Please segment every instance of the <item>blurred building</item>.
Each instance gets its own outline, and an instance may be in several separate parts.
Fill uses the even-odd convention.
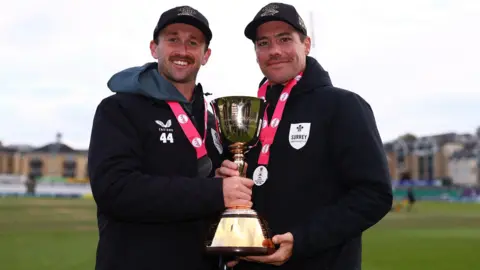
[[[480,147],[478,142],[480,138],[478,135],[466,134],[447,133],[421,137],[416,137],[412,135],[405,135],[394,141],[384,144],[385,150],[387,157],[391,176],[393,180],[411,179],[420,180],[439,180],[448,178],[453,180],[454,184],[463,184],[470,183],[474,185],[480,185],[478,168],[480,161],[479,155],[477,151]]]
[[[4,147],[0,141],[0,174],[13,174],[15,170],[14,163],[14,155],[16,151],[17,150],[11,147]]]
[[[480,142],[474,142],[466,143],[464,148],[454,153],[451,157],[449,163],[449,171],[451,176],[454,183],[465,186],[475,186],[480,185],[479,171],[478,167],[478,163],[480,155]]]
[[[74,149],[61,141],[62,137],[61,134],[57,134],[55,141],[37,148],[5,147],[0,147],[0,174],[10,174],[17,175],[32,176],[43,182],[57,182],[84,183],[88,183],[87,162],[87,150]]]

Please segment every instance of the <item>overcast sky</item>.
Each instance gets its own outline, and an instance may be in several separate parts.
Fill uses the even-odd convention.
[[[51,142],[57,131],[62,132],[66,143],[78,148],[87,148],[94,111],[101,99],[111,94],[105,84],[112,74],[127,67],[136,66],[152,61],[148,47],[156,22],[163,11],[178,5],[189,4],[200,11],[209,19],[213,33],[212,55],[208,64],[200,70],[199,80],[207,91],[213,93],[215,97],[234,94],[256,95],[257,86],[262,76],[256,62],[252,44],[243,35],[244,27],[268,1],[230,1],[212,0],[180,1],[138,0],[134,1],[92,0],[73,1],[55,0],[20,0],[4,2],[0,10],[0,140],[5,144],[30,144],[37,146]],[[473,132],[480,123],[480,38],[478,27],[480,23],[480,1],[474,0],[421,0],[395,1],[391,0],[351,1],[336,0],[306,1],[284,1],[295,4],[312,34],[312,26],[309,14],[313,13],[315,48],[312,53],[330,74],[335,85],[358,93],[368,101],[374,110],[382,138],[387,142],[408,131],[422,136],[451,131],[460,132]]]

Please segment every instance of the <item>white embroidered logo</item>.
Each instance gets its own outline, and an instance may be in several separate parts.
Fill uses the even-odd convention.
[[[268,144],[264,144],[266,145],[263,145],[261,152],[263,153],[267,153],[270,149],[270,145]]]
[[[289,142],[292,147],[297,150],[303,148],[306,144],[308,140],[310,132],[310,129],[311,123],[299,123],[297,124],[291,124],[290,128],[289,137]]]
[[[195,148],[199,148],[201,147],[203,143],[201,138],[197,137],[196,137],[192,140],[191,144],[192,142],[192,144]]]
[[[183,124],[187,123],[189,119],[188,118],[185,114],[180,114],[179,116],[178,114],[178,119],[177,119],[179,123]]]
[[[280,120],[277,118],[273,118],[275,119],[272,119],[271,123],[271,127],[274,128],[278,127]]]
[[[267,16],[272,16],[278,13],[279,12],[278,10],[279,6],[275,4],[270,4],[266,6],[262,9],[262,13],[263,12],[260,16],[262,17]]]
[[[169,128],[171,125],[171,120],[169,120],[165,123],[161,122],[163,121],[158,120],[154,121],[159,125],[164,128]]]
[[[178,9],[179,13],[178,12],[177,16],[195,16],[195,15],[197,12],[193,9],[189,7],[182,7]]]
[[[173,135],[173,129],[171,128],[172,122],[169,118],[169,120],[165,122],[165,123],[159,120],[155,120],[155,123],[160,126],[159,131],[161,132],[159,140],[163,143],[168,143],[166,142],[172,143],[174,142]]]
[[[298,22],[300,26],[304,29],[306,29],[306,28],[305,24],[303,20],[299,15],[298,18]]]

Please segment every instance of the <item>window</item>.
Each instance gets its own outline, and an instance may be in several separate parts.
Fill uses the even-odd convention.
[[[418,165],[419,179],[428,180],[434,180],[435,164],[435,154],[437,151],[437,147],[435,139],[432,137],[423,137],[425,138],[418,139],[415,143],[414,147],[415,149],[415,153],[418,157]]]
[[[70,178],[75,178],[76,176],[76,174],[77,164],[75,160],[65,160],[63,164],[63,177]]]
[[[394,145],[394,149],[396,156],[396,167],[397,167],[399,171],[404,171],[406,168],[406,158],[408,154],[408,147],[405,141],[403,140],[397,140]]]
[[[43,176],[43,161],[39,158],[34,157],[34,158],[31,159],[29,163],[29,172],[30,176],[35,177],[33,178],[38,178]]]
[[[434,158],[433,154],[429,154],[427,157],[427,180],[433,180],[434,178]]]
[[[6,173],[9,174],[13,174],[14,172],[14,160],[13,156],[8,156],[7,159],[7,164]]]
[[[425,160],[424,156],[419,156],[418,159],[418,176],[419,180],[424,180],[425,176]]]

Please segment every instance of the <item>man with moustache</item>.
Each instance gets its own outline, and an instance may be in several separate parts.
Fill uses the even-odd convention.
[[[265,98],[268,105],[265,119],[267,123],[260,132],[260,143],[247,154],[246,161],[248,165],[247,177],[252,177],[255,184],[252,197],[254,209],[268,222],[275,244],[280,245],[273,255],[242,258],[235,269],[309,269],[354,270],[361,269],[361,234],[382,219],[391,210],[392,194],[388,168],[382,142],[377,129],[373,113],[368,103],[357,94],[333,86],[328,74],[314,58],[309,56],[311,41],[302,19],[293,6],[281,3],[271,3],[261,9],[245,29],[245,34],[254,44],[258,64],[265,77],[260,84],[257,97]],[[236,174],[236,164],[226,160],[217,174],[227,177]],[[238,261],[229,263],[235,265]]]
[[[251,205],[251,194],[252,180],[235,176],[222,179],[214,176],[212,168],[220,165],[221,148],[215,132],[213,117],[207,110],[201,85],[196,83],[196,77],[201,65],[205,65],[211,53],[209,46],[212,36],[207,19],[198,11],[188,6],[172,8],[162,14],[154,31],[150,45],[151,55],[159,61],[124,70],[112,76],[107,85],[114,94],[102,100],[98,106],[94,117],[89,152],[89,173],[93,195],[97,205],[99,236],[96,261],[96,270],[213,269],[217,264],[215,258],[209,259],[204,254],[206,236],[212,221],[216,219],[226,207],[237,205]]]

